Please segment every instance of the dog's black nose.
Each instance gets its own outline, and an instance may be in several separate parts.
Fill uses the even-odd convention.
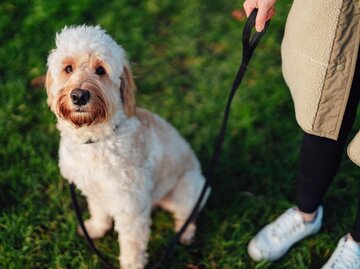
[[[71,99],[73,104],[76,105],[81,106],[87,104],[90,98],[90,93],[88,90],[80,89],[79,88],[71,91],[70,96]]]

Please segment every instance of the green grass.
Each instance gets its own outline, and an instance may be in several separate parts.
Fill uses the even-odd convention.
[[[213,148],[213,142],[218,130],[229,89],[241,58],[241,34],[243,23],[231,18],[232,9],[241,7],[242,1],[218,0],[199,1],[171,0],[74,1],[4,1],[0,2],[0,222],[0,268],[18,269],[23,268],[102,268],[98,258],[91,253],[83,239],[76,234],[76,220],[71,205],[66,181],[60,176],[57,164],[58,133],[55,127],[55,118],[47,108],[45,91],[31,86],[30,81],[46,72],[46,58],[50,49],[54,47],[54,36],[64,25],[81,24],[100,24],[128,53],[139,90],[137,97],[139,105],[154,111],[172,123],[189,140],[206,170]],[[255,54],[242,85],[234,100],[229,127],[220,164],[217,168],[213,191],[205,210],[200,214],[198,231],[195,243],[188,247],[177,246],[176,254],[162,267],[177,269],[192,264],[202,268],[274,268],[319,268],[329,256],[342,235],[349,231],[354,217],[359,186],[360,170],[345,157],[339,173],[324,200],[326,208],[323,228],[319,234],[298,244],[280,261],[272,263],[255,263],[246,255],[246,246],[251,237],[264,225],[293,204],[293,200],[301,132],[295,121],[291,97],[281,75],[280,45],[290,1],[282,1],[277,4],[277,14]],[[164,212],[155,210],[149,252],[151,262],[158,260],[167,242],[173,234],[171,216]],[[113,231],[102,239],[95,242],[115,265],[119,251],[116,235]],[[81,205],[86,208],[85,200]]]

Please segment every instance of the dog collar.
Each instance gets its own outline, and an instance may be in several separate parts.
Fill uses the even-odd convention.
[[[91,138],[87,140],[84,144],[92,144],[98,141],[98,139],[95,139]]]

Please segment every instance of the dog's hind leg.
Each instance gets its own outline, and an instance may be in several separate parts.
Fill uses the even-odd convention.
[[[204,184],[205,180],[203,176],[199,170],[188,171],[183,177],[182,176],[179,180],[172,191],[158,203],[162,207],[167,210],[173,213],[175,221],[175,232],[179,231],[185,222],[192,211],[198,199]],[[196,230],[196,226],[193,221],[188,227],[182,236],[181,235],[180,242],[183,244],[190,244],[192,241]],[[210,189],[206,193],[200,208],[201,209],[205,203],[210,193]]]
[[[89,235],[91,239],[96,239],[100,238],[104,236],[106,232],[112,228],[112,218],[106,214],[102,207],[101,207],[95,202],[88,198],[87,200],[91,218],[85,220],[84,224]],[[82,236],[84,236],[82,230],[80,226],[78,226],[78,233]]]

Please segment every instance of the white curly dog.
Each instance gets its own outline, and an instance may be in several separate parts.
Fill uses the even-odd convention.
[[[114,228],[118,232],[121,255],[119,259],[121,268],[128,269],[143,269],[147,262],[146,250],[149,238],[151,220],[150,216],[152,207],[158,205],[174,214],[175,230],[179,230],[190,213],[204,184],[204,180],[198,160],[189,145],[169,123],[149,111],[136,107],[134,98],[135,86],[124,50],[100,27],[84,26],[66,27],[56,35],[56,48],[51,51],[47,61],[48,68],[46,80],[47,102],[57,119],[57,126],[61,135],[59,154],[59,165],[61,173],[67,180],[75,183],[87,200],[91,217],[84,222],[91,238],[100,238],[111,228],[114,220]],[[182,243],[189,244],[193,238],[196,227],[193,222],[180,239]]]

